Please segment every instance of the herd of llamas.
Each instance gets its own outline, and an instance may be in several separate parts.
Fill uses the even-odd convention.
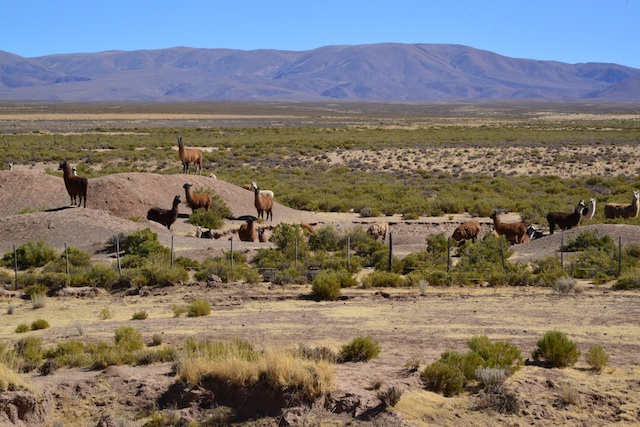
[[[270,190],[262,190],[253,182],[242,187],[254,193],[254,203],[257,213],[256,217],[248,215],[240,218],[246,221],[236,231],[241,241],[253,242],[267,240],[264,228],[257,229],[254,223],[258,220],[273,221],[273,203],[274,193]],[[567,230],[578,226],[583,218],[590,219],[595,215],[596,199],[591,197],[589,207],[581,200],[572,212],[551,211],[547,215],[549,233],[553,234],[556,229]],[[491,232],[497,236],[503,236],[512,244],[520,244],[542,236],[540,232],[522,222],[510,223],[503,223],[497,210],[490,217],[493,221]],[[59,170],[63,171],[64,184],[71,199],[71,205],[86,206],[88,179],[78,176],[75,167],[71,167],[65,160],[59,163]],[[604,208],[604,216],[608,219],[637,217],[639,213],[639,204],[640,192],[634,191],[631,203],[607,203]],[[182,138],[178,136],[178,151],[180,160],[183,166],[182,173],[189,174],[189,167],[192,162],[195,167],[194,173],[201,174],[203,162],[203,151],[193,148],[186,148]],[[181,200],[179,196],[175,196],[171,209],[152,207],[147,214],[147,219],[165,225],[169,230],[178,217],[178,210]],[[477,220],[471,220],[462,224],[455,229],[451,237],[460,243],[477,240],[482,228]],[[209,210],[213,201],[209,194],[192,192],[190,183],[185,183],[183,187],[185,191],[186,203],[193,211],[201,208]],[[389,224],[385,222],[377,222],[369,226],[366,232],[376,239],[381,237],[384,242],[389,232]],[[211,231],[203,232],[199,226],[196,237],[212,237]]]

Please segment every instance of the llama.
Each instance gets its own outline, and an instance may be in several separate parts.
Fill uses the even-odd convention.
[[[504,235],[511,244],[515,244],[524,243],[527,230],[526,226],[523,222],[515,223],[502,223],[497,212],[494,212],[490,217],[493,221],[493,231],[496,236]]]
[[[189,173],[189,167],[190,163],[194,163],[196,169],[194,173],[200,174],[202,170],[203,156],[202,152],[197,149],[189,149],[185,148],[184,143],[182,137],[178,137],[178,141],[179,157],[182,162],[183,166],[183,173]]]
[[[210,208],[212,201],[211,195],[204,193],[192,193],[191,189],[192,185],[187,183],[182,186],[185,190],[186,198],[186,202],[193,211],[199,208],[204,208],[208,210]]]
[[[268,196],[263,196],[260,194],[260,190],[256,185],[254,191],[254,206],[256,207],[259,218],[264,219],[265,213],[266,211],[266,220],[273,219],[272,208],[273,210],[273,199]]]
[[[556,224],[560,230],[567,230],[578,226],[582,217],[583,209],[587,208],[583,200],[581,200],[576,207],[574,211],[570,213],[562,212],[549,212],[547,215],[547,220],[549,224],[550,234],[554,234],[554,231]]]
[[[582,214],[583,218],[587,220],[591,220],[595,214],[596,204],[596,199],[591,197],[589,206],[583,209]]]
[[[267,229],[265,228],[261,228],[259,229],[258,230],[258,238],[259,242],[263,242],[264,243],[269,241],[269,233],[267,233]]]
[[[274,198],[274,192],[270,190],[260,190],[260,195],[263,196]],[[250,187],[253,191],[254,190],[258,187],[256,183],[257,182],[252,182]]]
[[[238,230],[238,236],[240,241],[251,242],[255,242],[258,238],[258,230],[254,226],[255,220],[258,219],[254,217],[250,217],[246,219],[246,223],[242,224]]]
[[[479,222],[475,220],[470,220],[458,226],[455,230],[452,236],[458,243],[463,243],[469,240],[475,242],[481,230],[481,227]]]
[[[370,225],[367,229],[367,233],[377,240],[380,237],[382,237],[382,242],[384,243],[386,239],[386,236],[389,230],[389,226],[388,222],[378,222]]]
[[[614,219],[619,217],[624,218],[634,218],[638,216],[640,206],[639,201],[640,192],[634,190],[633,195],[632,204],[611,203],[607,203],[604,208],[604,214],[605,218],[610,219]]]
[[[172,209],[165,209],[157,207],[154,207],[148,210],[147,217],[148,220],[157,222],[165,226],[170,230],[171,225],[176,221],[178,214],[178,207],[181,202],[180,196],[178,195],[174,197]]]
[[[78,205],[79,207],[82,203],[86,209],[86,199],[88,188],[88,182],[87,178],[76,176],[72,176],[71,168],[66,161],[61,161],[58,169],[63,171],[63,177],[66,188],[71,199],[71,206],[75,205],[76,197],[78,198]]]

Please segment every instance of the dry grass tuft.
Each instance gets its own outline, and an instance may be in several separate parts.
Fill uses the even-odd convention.
[[[328,391],[333,383],[333,369],[328,362],[310,360],[299,357],[290,352],[280,350],[264,352],[256,352],[246,341],[236,340],[230,343],[189,342],[178,359],[176,370],[179,378],[192,384],[198,384],[205,377],[231,385],[240,386],[251,386],[262,380],[266,381],[271,387],[278,389],[294,389],[302,391],[309,398],[314,398]]]
[[[20,375],[11,369],[6,365],[2,362],[0,362],[0,392],[20,390],[28,390],[29,388]]]

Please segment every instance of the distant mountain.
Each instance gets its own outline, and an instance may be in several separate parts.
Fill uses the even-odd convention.
[[[570,64],[559,62],[511,58],[461,45],[423,44],[374,44],[350,46],[329,46],[307,51],[200,49],[181,47],[157,50],[125,51],[55,55],[33,58],[26,58],[0,51],[0,100],[134,101],[235,100],[322,100],[330,99],[396,101],[463,99],[513,99],[520,98],[640,100],[640,70],[615,64],[594,63]]]

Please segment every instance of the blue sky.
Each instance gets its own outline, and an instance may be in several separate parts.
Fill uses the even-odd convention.
[[[462,44],[511,57],[568,62],[609,62],[640,68],[640,0],[543,0],[539,1],[499,0],[427,0],[363,1],[335,0],[209,1],[67,0],[60,2],[48,0],[8,0],[1,2],[0,49],[26,58],[59,53],[96,52],[110,50],[158,49],[179,46],[204,48],[307,50],[328,45],[350,45],[388,42]]]

